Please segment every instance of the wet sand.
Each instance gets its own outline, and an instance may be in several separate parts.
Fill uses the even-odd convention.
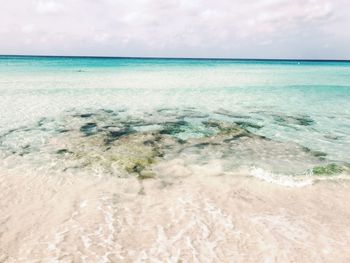
[[[272,184],[244,174],[221,174],[214,164],[187,168],[181,165],[181,161],[174,161],[160,167],[161,177],[141,181],[134,178],[119,178],[111,176],[94,177],[83,174],[66,174],[51,176],[23,172],[22,174],[9,170],[2,170],[0,176],[0,262],[338,262],[350,262],[350,210],[347,203],[350,197],[350,185],[348,181],[336,180],[320,181],[308,186],[295,188]]]

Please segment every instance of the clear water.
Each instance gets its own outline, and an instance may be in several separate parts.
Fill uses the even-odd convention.
[[[43,118],[51,119],[55,126],[71,121],[83,126],[81,121],[72,120],[67,117],[77,113],[96,112],[101,109],[119,112],[121,117],[115,120],[138,118],[145,122],[139,130],[151,129],[174,118],[186,120],[186,126],[175,136],[184,140],[212,136],[214,131],[203,131],[203,117],[206,121],[212,119],[242,126],[253,134],[271,139],[275,144],[266,144],[255,139],[254,143],[241,141],[235,142],[230,146],[231,154],[227,147],[217,147],[211,151],[221,151],[232,157],[229,162],[237,164],[245,163],[245,159],[253,159],[247,164],[261,167],[263,162],[269,163],[269,167],[279,166],[290,167],[286,172],[298,166],[300,159],[304,158],[302,151],[291,151],[291,147],[308,147],[304,151],[322,152],[321,165],[335,162],[347,165],[350,160],[350,62],[276,61],[232,60],[158,59],[99,58],[31,57],[1,56],[0,61],[0,120],[1,150],[5,159],[9,157],[8,150],[24,141],[31,146],[44,138],[52,136],[53,130],[41,131],[37,133],[36,123]],[[14,129],[19,129],[18,133],[7,135]],[[110,118],[99,114],[100,120]],[[309,167],[320,163],[312,161]],[[33,131],[29,137],[29,130]],[[198,158],[191,161],[198,162]]]
[[[350,158],[350,62],[340,62],[147,59],[25,57],[4,57],[0,58],[0,262],[309,262],[348,262],[350,235],[350,215],[348,207]]]

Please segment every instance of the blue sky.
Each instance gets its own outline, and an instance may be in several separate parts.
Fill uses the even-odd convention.
[[[267,58],[343,59],[350,59],[350,17],[347,13],[350,9],[350,2],[346,0],[189,0],[37,0],[0,0],[0,54],[36,54],[59,55],[130,56],[191,57]]]

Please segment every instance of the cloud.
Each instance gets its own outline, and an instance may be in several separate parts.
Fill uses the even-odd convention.
[[[23,33],[29,34],[34,32],[35,30],[35,26],[32,24],[26,24],[22,26],[22,29]]]
[[[62,12],[63,7],[61,4],[55,1],[51,0],[42,0],[37,2],[36,7],[37,12],[41,14],[55,14],[60,12],[61,10]]]
[[[28,0],[24,1],[13,0],[2,5],[0,12],[0,22],[5,29],[0,30],[0,53],[22,53],[80,55],[145,56],[263,57],[350,58],[350,37],[346,29],[350,24],[350,17],[345,13],[349,4],[344,0],[263,0],[257,1],[235,0],[135,0],[131,1],[113,0]],[[20,44],[27,38],[25,47]]]

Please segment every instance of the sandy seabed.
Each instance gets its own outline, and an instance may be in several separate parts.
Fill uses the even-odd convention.
[[[37,174],[12,174],[8,171],[0,173],[0,262],[338,262],[350,262],[350,211],[348,203],[350,196],[350,184],[346,181],[320,181],[308,186],[293,188],[272,184],[239,173],[219,175],[215,169],[215,164],[210,164],[211,170],[204,166],[197,167],[195,173],[191,174],[174,160],[171,165],[163,165],[163,174],[176,174],[172,180],[151,179],[140,181],[135,178],[99,177],[91,177],[84,175],[41,176],[39,170]]]

